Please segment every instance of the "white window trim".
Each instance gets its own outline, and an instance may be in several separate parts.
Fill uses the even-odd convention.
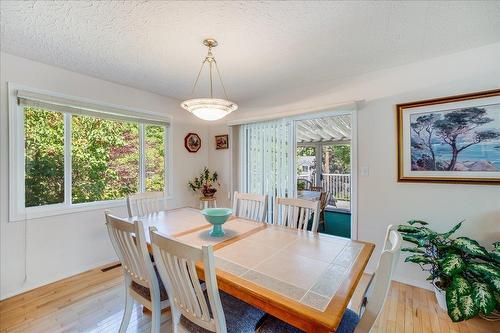
[[[24,151],[24,112],[21,111],[17,101],[17,91],[22,90],[75,101],[84,104],[101,106],[105,109],[123,110],[125,116],[132,113],[137,115],[152,116],[158,119],[158,114],[153,112],[81,98],[29,87],[8,82],[9,130],[9,221],[12,222],[58,215],[116,207],[125,206],[126,199],[99,201],[85,203],[71,204],[71,146],[66,144],[64,161],[65,175],[65,199],[63,203],[25,208],[24,203],[25,166]],[[164,173],[165,185],[164,191],[166,200],[172,199],[172,151],[172,124],[170,115],[160,118],[168,124],[164,139],[166,152]],[[143,144],[140,148],[141,155],[139,187],[139,191],[144,191],[145,187],[143,177],[146,173],[143,169],[143,160],[144,140],[139,141]],[[71,118],[64,112],[64,119],[67,131],[65,131],[65,144],[71,138]],[[140,131],[144,130],[144,125],[139,123]]]

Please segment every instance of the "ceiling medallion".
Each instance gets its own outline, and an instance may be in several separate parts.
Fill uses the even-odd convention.
[[[198,81],[205,65],[208,64],[210,83],[210,97],[196,98],[186,100],[181,103],[181,107],[185,109],[201,119],[209,121],[214,121],[224,117],[238,108],[238,105],[228,99],[225,87],[222,80],[215,58],[212,53],[212,48],[217,46],[218,42],[214,39],[204,39],[203,44],[208,47],[208,51],[207,55],[203,61],[193,86],[191,94],[192,96],[194,94]],[[214,98],[213,95],[213,68],[215,68],[226,99]]]

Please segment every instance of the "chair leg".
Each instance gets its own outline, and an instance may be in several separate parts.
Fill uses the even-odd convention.
[[[151,333],[159,333],[160,331],[161,319],[161,310],[160,295],[154,296],[156,295],[151,295],[152,301],[152,310],[151,308],[152,316]]]
[[[179,311],[171,305],[171,313],[172,317],[173,333],[180,333],[179,327],[180,323],[180,319],[181,315]]]
[[[126,284],[126,291],[125,308],[122,320],[119,331],[119,333],[125,333],[127,330],[130,320],[133,308],[134,303],[134,299],[133,298],[130,294],[128,290],[128,284]]]

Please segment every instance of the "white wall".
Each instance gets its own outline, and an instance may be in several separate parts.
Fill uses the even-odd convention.
[[[358,111],[358,170],[362,167],[369,167],[369,176],[358,177],[358,238],[376,243],[377,247],[367,270],[373,270],[378,259],[387,225],[402,223],[413,218],[420,218],[429,221],[432,227],[439,231],[445,231],[461,220],[466,220],[458,234],[475,238],[489,247],[492,242],[500,239],[500,186],[472,185],[410,184],[397,182],[396,119],[395,104],[491,89],[500,88],[500,43],[425,61],[374,72],[361,76],[330,83],[322,83],[314,94],[306,96],[303,91],[289,91],[277,96],[270,96],[249,103],[231,116],[231,120],[264,116],[298,110],[314,109],[346,101],[364,100]],[[429,284],[424,280],[426,276],[414,265],[400,263],[395,278],[400,281],[428,288]],[[230,177],[226,167],[228,154],[215,152],[210,149],[209,166],[222,171],[221,178]],[[224,131],[224,125],[217,124],[210,130],[210,134]],[[313,87],[307,87],[307,91],[314,91]],[[213,154],[218,154],[218,158],[212,158]]]
[[[229,140],[230,149],[225,149],[215,150],[215,135],[230,134],[229,129],[226,125],[221,124],[219,125],[210,126],[208,135],[210,143],[209,148],[208,165],[211,170],[218,172],[220,179],[219,178],[220,186],[216,195],[218,207],[231,207],[231,203],[229,195],[231,191],[231,174],[230,151],[232,143],[231,137]]]
[[[25,238],[25,222],[8,222],[8,120],[7,81],[31,87],[123,106],[155,112],[172,116],[173,162],[173,178],[172,191],[173,199],[168,202],[169,207],[177,207],[196,204],[196,197],[186,188],[187,181],[194,176],[208,163],[208,129],[205,122],[198,121],[179,107],[179,101],[61,69],[7,54],[1,53],[0,80],[1,92],[0,115],[0,244],[0,298],[2,299],[21,292],[86,270],[114,260],[115,256],[105,230],[103,214],[103,210],[98,210],[27,220],[26,239]],[[189,132],[198,132],[203,141],[202,149],[196,154],[188,153],[184,148],[183,138]],[[123,206],[111,210],[116,213],[125,216],[126,212]],[[25,264],[28,277],[25,281]],[[27,253],[25,262],[25,244]]]
[[[377,250],[368,268],[373,270],[381,245],[386,224],[397,224],[414,217],[428,219],[434,229],[445,230],[464,218],[466,223],[459,234],[466,234],[486,244],[500,239],[500,186],[418,184],[402,184],[396,182],[396,129],[395,104],[418,100],[496,88],[500,88],[500,43],[489,46],[376,72],[353,78],[319,85],[316,89],[309,87],[303,90],[285,92],[279,96],[270,96],[246,103],[228,119],[246,118],[321,107],[345,101],[365,100],[358,113],[358,158],[360,167],[369,167],[369,176],[359,177],[358,200],[358,222],[359,238],[377,243]],[[227,194],[230,184],[230,150],[215,150],[214,135],[228,133],[228,127],[221,123],[210,126],[203,122],[195,122],[192,117],[181,110],[175,100],[6,54],[1,52],[0,81],[0,243],[0,299],[97,266],[115,259],[105,231],[102,211],[98,210],[27,221],[27,278],[25,282],[25,231],[23,222],[8,222],[8,136],[7,81],[64,94],[171,115],[173,119],[173,199],[168,203],[172,208],[196,203],[196,197],[187,190],[186,183],[207,164],[220,173],[222,186],[218,195],[219,206],[228,206]],[[415,266],[401,263],[395,279],[416,285],[428,286],[423,279],[424,275]],[[183,138],[188,131],[198,132],[204,141],[200,152],[191,155],[183,147]],[[117,213],[126,214],[122,207],[113,210]]]

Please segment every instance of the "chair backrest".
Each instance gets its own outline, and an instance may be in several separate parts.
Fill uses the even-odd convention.
[[[170,296],[172,312],[175,317],[180,312],[185,318],[197,325],[213,332],[227,332],[225,318],[220,298],[215,272],[215,263],[212,246],[204,246],[200,249],[164,236],[159,234],[155,227],[150,227],[150,234],[155,262],[163,282]],[[204,268],[204,278],[207,289],[208,305],[196,271],[196,262],[203,262]]]
[[[259,195],[255,194],[234,192],[233,205],[233,213],[235,216],[252,220],[262,222],[264,222],[266,217],[267,211],[267,205],[268,195]]]
[[[126,277],[139,284],[154,290],[159,290],[158,281],[148,251],[144,234],[143,224],[139,220],[132,223],[121,219],[106,212],[106,224],[109,236],[114,249],[121,263]]]
[[[313,221],[311,231],[317,232],[319,221],[319,215],[320,211],[319,206],[320,202],[294,198],[285,198],[277,197],[274,207],[273,219],[272,224],[303,230],[307,230],[308,224],[311,217],[313,216]]]
[[[366,305],[361,309],[360,320],[356,328],[355,333],[368,333],[371,329],[373,325],[380,313],[387,297],[391,282],[392,276],[398,262],[400,254],[402,240],[401,236],[395,227],[388,225],[384,246],[377,268],[373,277],[365,292]]]
[[[323,211],[326,207],[328,204],[330,196],[330,193],[328,192],[321,192],[319,200],[320,204],[320,211]]]
[[[164,205],[164,201],[165,197],[163,192],[145,192],[143,193],[138,193],[127,196],[127,205],[129,217],[136,216],[141,216],[145,215],[165,209]]]

